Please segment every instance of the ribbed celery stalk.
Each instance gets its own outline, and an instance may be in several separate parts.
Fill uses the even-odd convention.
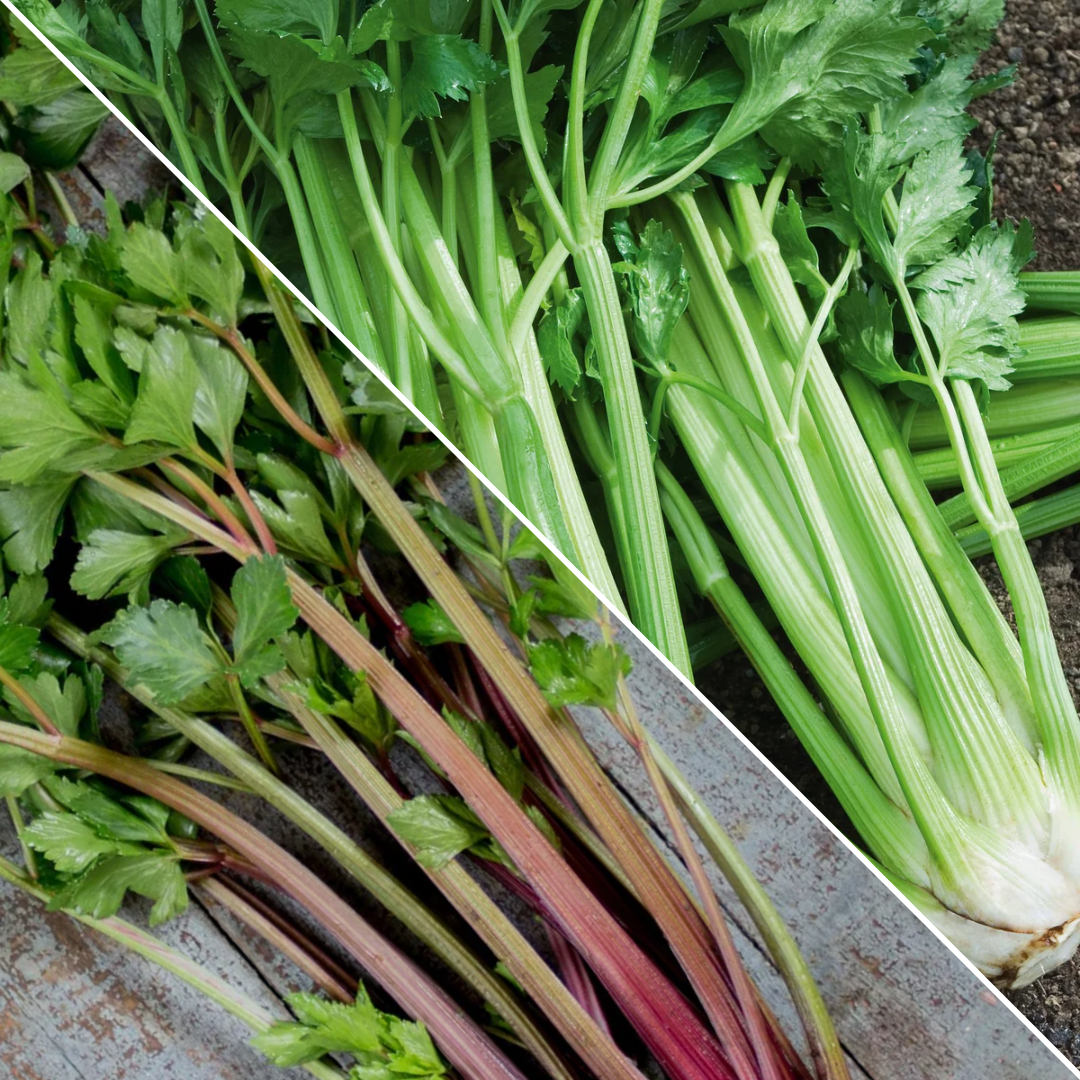
[[[1025,272],[1020,274],[1020,284],[1027,298],[1027,305],[1030,309],[1059,311],[1080,314],[1080,272],[1073,271]]]
[[[992,439],[1034,431],[1046,431],[1058,425],[1075,423],[1080,413],[1080,377],[1071,376],[1048,380],[1027,380],[1019,383],[1007,391],[991,391],[985,425],[986,434]],[[918,408],[911,428],[910,447],[917,450],[949,445],[948,433],[940,414],[933,408]]]
[[[533,182],[555,231],[571,255],[587,307],[611,434],[612,455],[619,475],[620,527],[628,530],[630,539],[620,543],[620,550],[629,552],[631,541],[635,557],[622,567],[631,613],[638,628],[685,674],[692,675],[657,489],[635,366],[611,261],[602,239],[611,183],[644,83],[663,4],[661,0],[643,0],[634,30],[633,42],[614,96],[587,183],[581,132],[589,36],[600,9],[595,1],[587,7],[580,30],[571,75],[571,115],[569,123],[565,207],[553,187],[535,139],[522,62],[520,36],[524,26],[514,24],[501,0],[495,0],[495,12],[501,25],[519,134]]]
[[[1040,456],[1044,452],[1080,433],[1080,424],[1070,424],[1050,428],[1046,430],[1033,431],[991,440],[991,449],[999,469],[1003,472]],[[913,456],[920,477],[930,491],[959,488],[962,484],[959,467],[951,447],[945,447],[916,452]]]
[[[1042,859],[1049,821],[1040,774],[1004,716],[985,675],[958,636],[896,510],[820,349],[815,349],[806,384],[806,404],[817,423],[837,473],[852,501],[852,513],[872,532],[874,550],[889,586],[885,595],[903,632],[933,750],[933,774],[914,756],[894,757],[898,775],[931,853],[935,893],[955,909],[987,924],[1008,920],[1025,907],[1033,918],[1070,913],[1061,878]],[[770,234],[752,188],[729,183],[728,191],[745,261],[793,364],[804,352],[809,322],[776,242]],[[891,718],[872,699],[879,725]],[[888,727],[882,731],[892,752],[899,750]],[[867,686],[871,699],[879,688]]]
[[[1080,317],[1067,317],[1029,318],[1019,320],[1020,335],[1019,344],[1023,352],[1014,360],[1014,369],[1008,377],[1014,382],[1030,379],[1049,378],[1080,374]]]
[[[1080,521],[1080,484],[1018,506],[1013,510],[1025,540],[1040,537],[1076,524]],[[974,559],[992,553],[992,545],[988,532],[981,524],[976,523],[957,531],[956,537],[968,558]]]

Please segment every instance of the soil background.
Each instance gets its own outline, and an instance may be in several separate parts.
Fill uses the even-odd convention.
[[[980,60],[979,74],[994,72],[1007,65],[1017,65],[1014,83],[974,103],[973,111],[979,123],[970,142],[985,153],[993,137],[997,138],[994,160],[995,204],[999,216],[1030,219],[1035,227],[1037,255],[1032,270],[1080,269],[1080,0],[1009,0],[993,46]],[[733,654],[699,676],[699,687],[821,810],[839,823],[845,816],[743,655]],[[1059,649],[1075,700],[1080,701],[1080,529],[1080,525],[1030,543],[1056,632]],[[1073,961],[1025,989],[1008,994],[1011,1000],[1071,1061],[1080,1065],[1080,954]],[[1008,603],[997,566],[990,557],[979,564],[982,575],[1008,614]]]

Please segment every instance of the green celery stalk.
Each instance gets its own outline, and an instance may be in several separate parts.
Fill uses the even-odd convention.
[[[321,248],[325,254],[325,264],[330,286],[334,294],[339,328],[376,367],[386,370],[384,345],[376,335],[367,292],[358,270],[338,204],[333,194],[325,164],[317,144],[301,134],[294,137],[293,150],[311,213],[312,222]]]
[[[601,6],[594,0],[587,7],[577,40],[571,79],[571,120],[568,133],[566,207],[554,190],[536,141],[525,82],[520,39],[524,25],[514,25],[502,0],[495,0],[495,13],[503,32],[514,107],[522,146],[539,198],[559,238],[571,256],[587,306],[605,401],[614,462],[619,474],[618,495],[622,508],[612,524],[628,530],[629,538],[619,548],[636,556],[622,567],[630,611],[637,627],[689,678],[692,674],[652,463],[652,454],[638,387],[637,376],[613,268],[603,241],[604,216],[608,207],[611,181],[627,136],[646,75],[663,4],[661,0],[643,0],[633,31],[633,41],[614,96],[586,186],[584,152],[581,137],[589,37]]]
[[[1028,379],[1051,378],[1080,374],[1080,317],[1050,317],[1046,318],[1027,318],[1019,320],[1020,334],[1019,345],[1025,351],[1014,360],[1014,370],[1008,377],[1015,382]]]
[[[917,474],[913,461],[879,393],[857,372],[845,371],[842,377],[848,400],[894,501],[978,661],[993,684],[1008,721],[1030,751],[1035,749],[1035,730],[1033,712],[1018,642],[967,556],[958,547],[949,526]]]
[[[1051,380],[1027,380],[1019,383],[1007,391],[992,391],[984,429],[990,439],[1049,429],[1057,425],[1075,423],[1080,415],[1080,377],[1064,377]],[[919,407],[912,424],[909,444],[914,451],[948,445],[948,435],[944,422],[937,410]]]
[[[1080,314],[1080,272],[1074,271],[1039,272],[1024,272],[1020,274],[1020,284],[1027,298],[1027,306],[1031,309],[1050,311],[1059,311]]]
[[[928,850],[912,819],[884,795],[856,754],[828,720],[730,574],[722,556],[685,492],[665,466],[657,465],[665,513],[689,563],[700,591],[713,603],[840,802],[860,835],[885,863],[910,880],[927,883]]]
[[[1035,867],[1047,826],[1039,773],[1003,714],[985,675],[977,669],[954,628],[880,477],[820,348],[812,346],[805,401],[819,427],[838,476],[852,501],[852,512],[873,537],[872,546],[887,585],[885,594],[902,631],[933,750],[933,776],[899,725],[894,702],[876,697],[888,687],[870,641],[863,639],[855,597],[840,606],[853,653],[915,818],[929,846],[940,895],[947,895],[956,908],[988,921],[1007,916],[1008,905],[999,894],[986,895],[984,866],[989,859],[997,874],[1013,876],[1013,867],[1005,861],[999,836],[1004,829],[1021,844]],[[753,188],[735,183],[727,185],[748,268],[792,362],[804,354],[808,321],[788,270],[762,216]],[[973,832],[962,812],[985,824],[985,831]]]
[[[1016,506],[1014,512],[1025,540],[1036,538],[1076,524],[1080,521],[1080,485],[1075,485],[1061,491]],[[989,534],[981,524],[975,523],[959,530],[955,536],[968,558],[975,559],[990,554],[993,550]]]
[[[1000,480],[1005,496],[1010,502],[1014,502],[1075,472],[1080,466],[1080,431],[1074,431],[1070,436],[1053,443],[1043,451],[1029,456],[1019,463],[1000,471]],[[962,492],[940,504],[939,511],[948,525],[955,530],[974,521],[977,516],[967,492]]]
[[[1043,453],[1080,434],[1080,424],[1070,424],[1041,430],[1033,431],[991,440],[991,449],[998,467],[1003,472],[1040,457]],[[923,481],[931,491],[962,487],[962,482],[959,467],[951,447],[942,447],[916,452],[913,456],[916,467]]]

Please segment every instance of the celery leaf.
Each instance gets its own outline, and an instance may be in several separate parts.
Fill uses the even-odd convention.
[[[127,608],[102,630],[103,639],[116,649],[118,657],[136,681],[144,683],[163,704],[175,704],[220,673],[222,666],[206,634],[201,628],[195,611],[186,605],[180,605],[158,599],[148,607]]]
[[[1011,385],[1005,377],[1012,369],[1019,346],[1019,329],[1014,317],[1023,310],[1024,300],[1017,274],[1030,257],[1030,226],[1024,225],[1019,232],[1010,226],[983,226],[963,251],[942,260],[911,281],[911,288],[919,293],[916,307],[920,318],[930,330],[938,350],[939,371],[946,377],[983,380],[989,389],[1005,390]]]
[[[137,534],[119,530],[102,529],[93,531],[80,551],[69,583],[75,591],[91,599],[128,594],[132,604],[148,603],[150,578],[157,567],[171,555],[173,548],[186,537],[180,530],[172,530],[164,535]]]
[[[404,609],[402,616],[418,643],[427,646],[448,643],[464,643],[464,639],[446,613],[434,599],[424,603],[415,603]]]
[[[417,862],[431,869],[441,869],[460,853],[487,840],[489,831],[460,797],[445,795],[422,795],[410,799],[388,816],[388,823],[397,835],[417,849]]]
[[[571,634],[562,641],[546,640],[529,648],[530,668],[545,697],[555,707],[570,705],[590,705],[611,709],[615,707],[618,676],[629,674],[633,663],[620,645],[601,642],[592,644],[578,634]]]
[[[504,72],[498,63],[475,42],[457,35],[438,34],[418,37],[411,42],[411,64],[402,81],[401,91],[403,112],[406,117],[432,118],[441,116],[440,97],[460,101],[467,100],[468,94],[496,81]]]
[[[280,670],[285,664],[284,656],[275,641],[292,627],[299,613],[293,603],[286,576],[284,559],[280,556],[263,556],[248,559],[234,577],[231,594],[237,610],[237,621],[232,640],[234,657],[234,666],[245,686],[252,686],[261,678]]]
[[[153,350],[147,353],[139,380],[138,390],[129,425],[125,433],[125,442],[129,444],[150,441],[185,449],[197,446],[193,417],[199,382],[199,373],[186,335],[174,327],[160,327],[153,337]]]
[[[33,573],[48,566],[52,559],[55,543],[60,531],[60,518],[76,479],[72,477],[16,486],[0,492],[0,536],[3,540],[3,552],[6,565],[16,572],[24,574]]]

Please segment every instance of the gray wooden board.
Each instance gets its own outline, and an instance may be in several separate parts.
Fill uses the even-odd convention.
[[[822,988],[849,1055],[854,1080],[1053,1080],[1076,1073],[884,886],[845,842],[720,718],[626,631],[621,636],[636,661],[631,683],[644,719],[731,833],[791,927]],[[44,915],[40,907],[4,885],[0,890],[0,1070],[16,1080],[110,1080],[115,1077],[232,1078],[281,1075],[248,1047],[242,1027],[173,979],[62,915]],[[282,994],[307,984],[303,976],[224,915],[195,904],[187,914],[158,933],[269,1006]],[[65,185],[79,212],[100,215],[102,189],[113,189],[121,199],[136,197],[162,174],[117,125],[108,125],[83,166]],[[408,869],[327,764],[307,750],[288,749],[289,771],[304,795],[405,874]],[[421,952],[365,895],[289,824],[253,799],[217,791],[217,795],[303,859],[409,952]],[[718,890],[748,967],[790,1032],[798,1028],[782,985],[731,891],[719,880]],[[589,740],[632,804],[660,823],[648,786],[630,752],[596,716],[580,717]],[[7,822],[0,826],[0,842],[9,854],[14,842]]]

